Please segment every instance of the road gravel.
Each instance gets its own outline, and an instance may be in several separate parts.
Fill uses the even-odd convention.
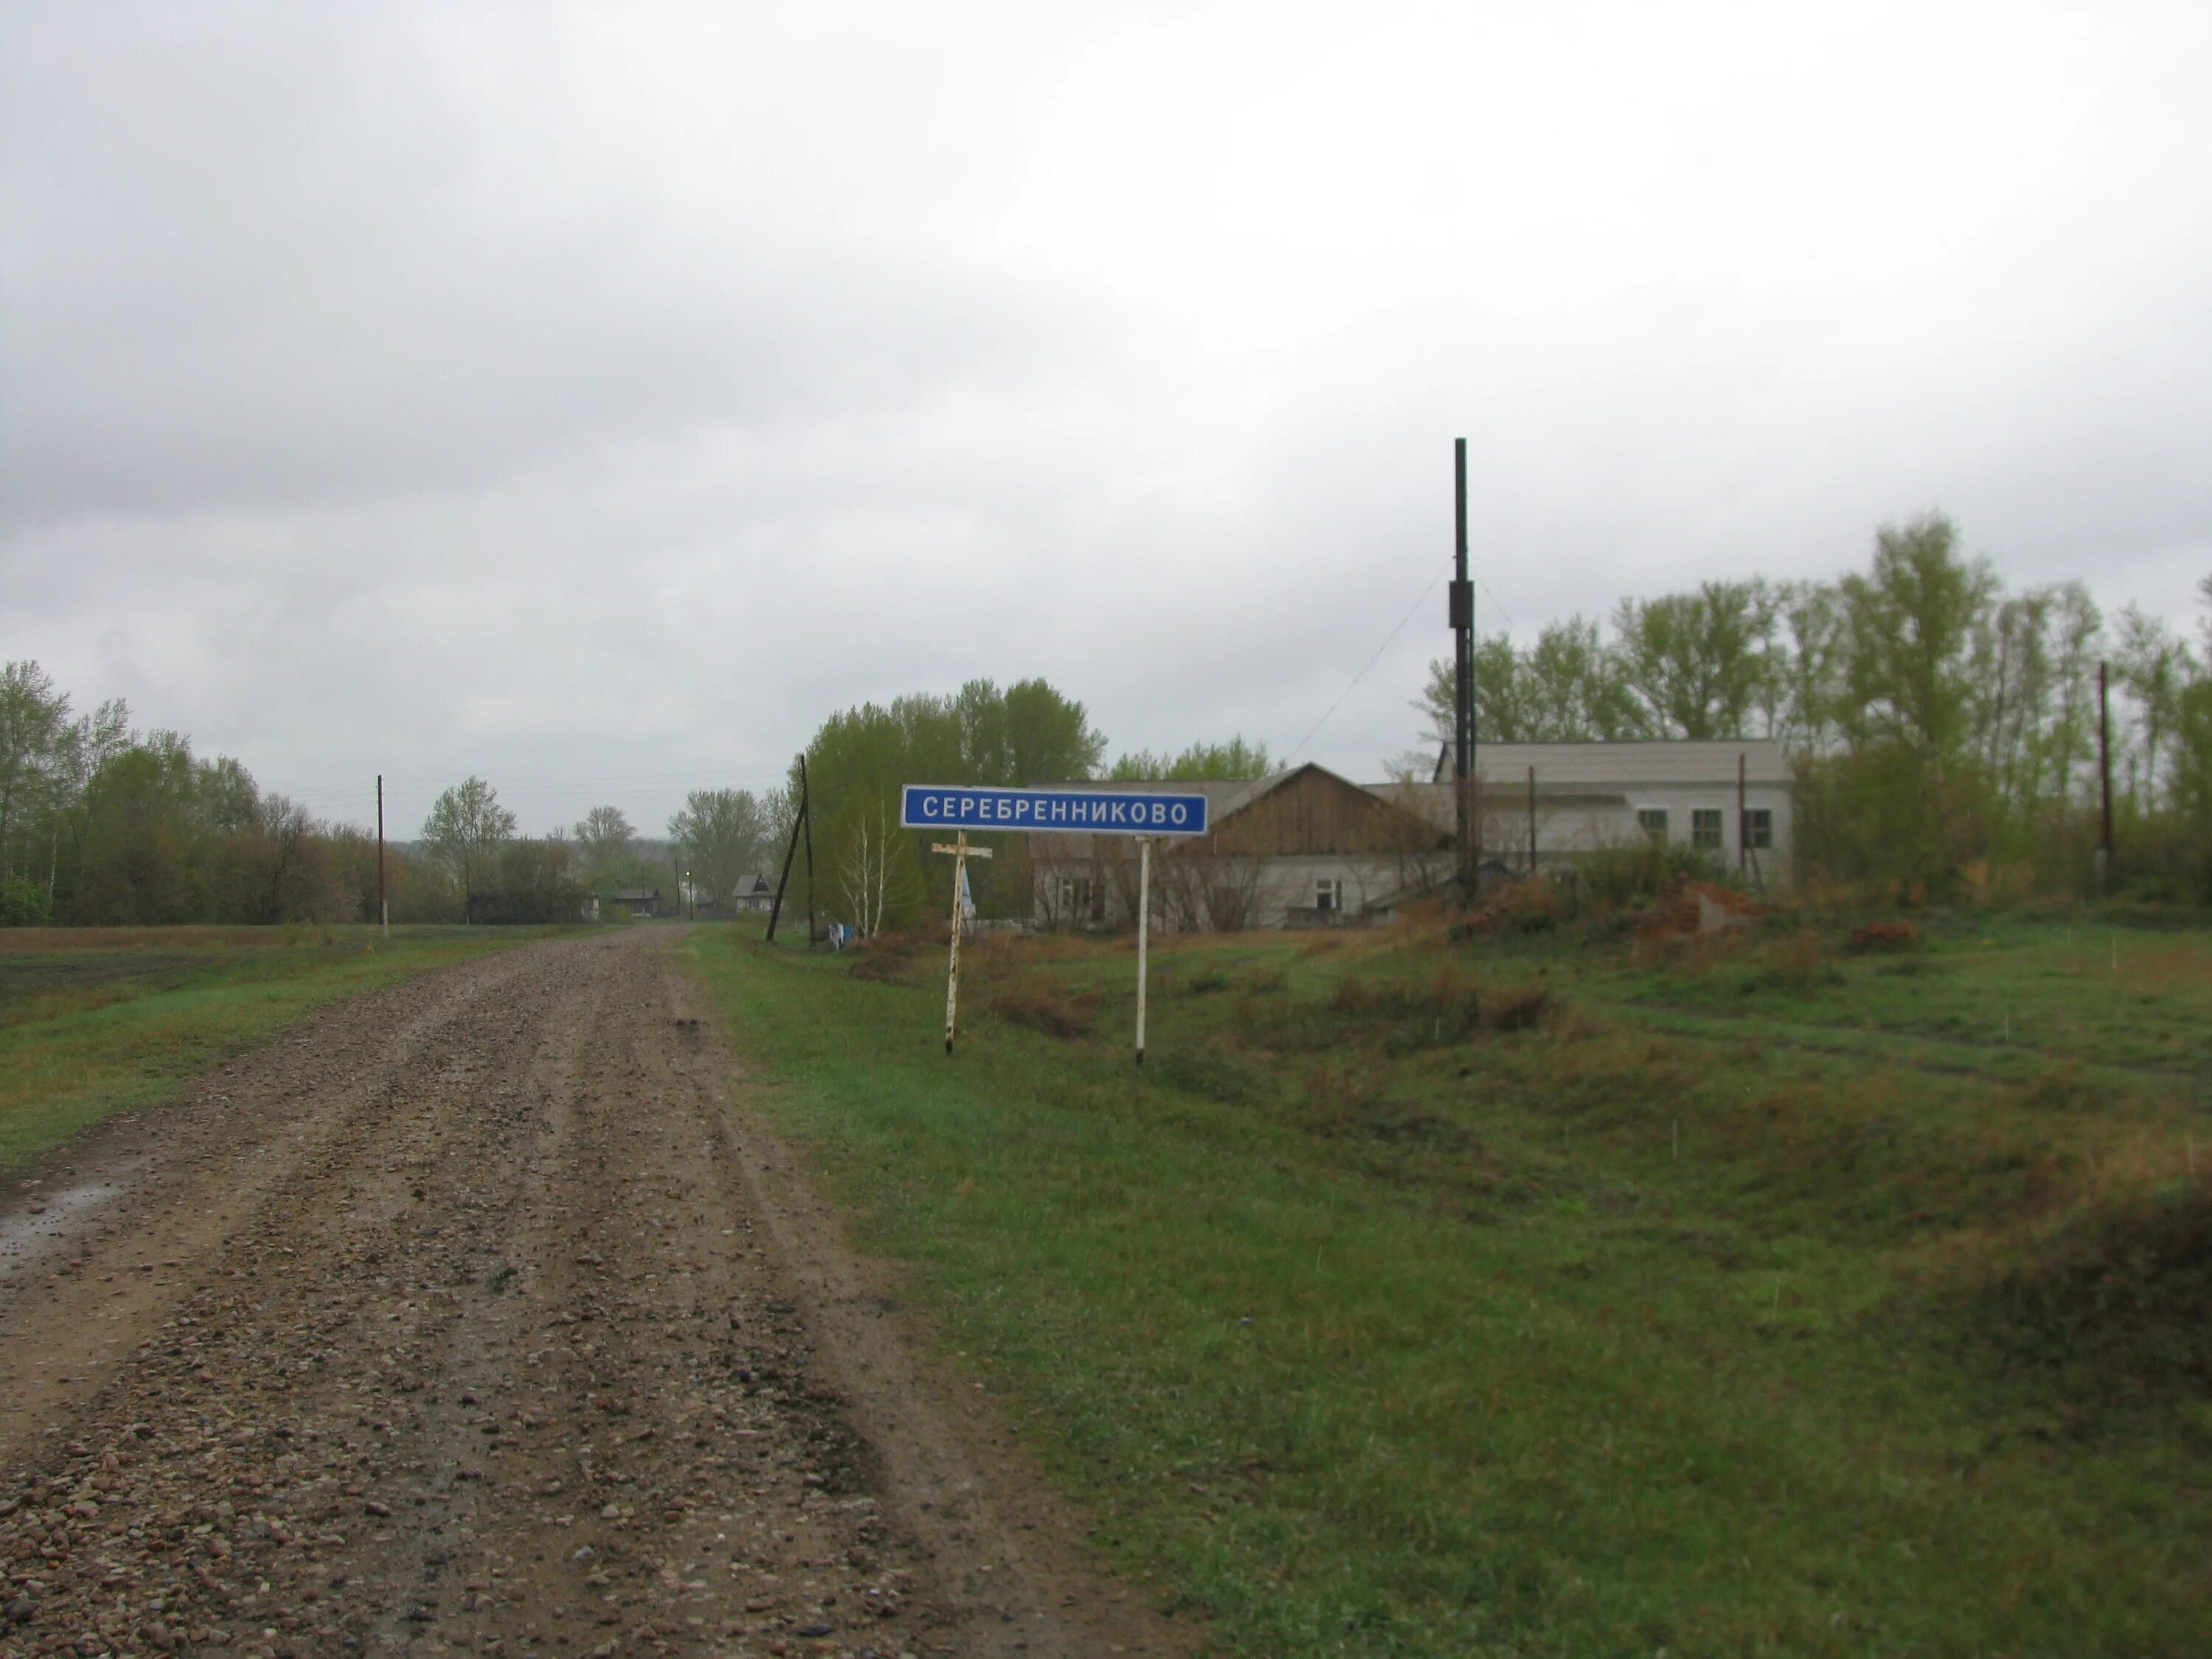
[[[833,1215],[748,1104],[753,1090],[669,949],[674,929],[640,927],[531,945],[397,984],[338,1006],[188,1086],[173,1103],[112,1122],[4,1183],[0,1216],[0,1653],[226,1652],[270,1659],[358,1654],[1085,1655],[1186,1651],[1193,1632],[1098,1571],[1081,1545],[1082,1520],[1046,1491],[982,1391],[933,1361],[885,1268],[853,1256]]]

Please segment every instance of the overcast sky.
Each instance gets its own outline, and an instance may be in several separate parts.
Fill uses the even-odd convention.
[[[1424,661],[1445,652],[1453,437],[1468,436],[1482,624],[1515,630],[1717,575],[1832,575],[1863,562],[1876,525],[1940,507],[2014,585],[2073,578],[2188,623],[2212,539],[2212,6],[1340,5],[243,6],[12,1],[0,10],[0,658],[37,658],[85,705],[112,695],[328,814],[366,820],[380,769],[406,835],[441,786],[478,772],[538,831],[611,800],[656,834],[687,787],[773,784],[825,714],[861,700],[1042,674],[1084,702],[1117,750],[1244,734],[1285,752],[1344,697],[1302,755],[1364,778],[1414,739]]]

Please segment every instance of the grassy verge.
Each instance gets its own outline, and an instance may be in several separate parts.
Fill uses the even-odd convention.
[[[13,1167],[115,1111],[154,1103],[199,1071],[246,1049],[332,1000],[541,934],[533,929],[396,928],[387,944],[372,928],[180,928],[0,931],[0,1169]]]
[[[2197,1653],[2212,1621],[2212,1430],[2206,1188],[2185,1178],[2191,1137],[2212,1157],[2192,1065],[2212,956],[2203,938],[2156,941],[2178,960],[2121,990],[2136,1028],[2120,1049],[2057,977],[2078,945],[2056,935],[1937,942],[1928,970],[1805,957],[1802,940],[1754,941],[1735,959],[1628,969],[1625,945],[1261,936],[1175,943],[1156,960],[1152,1064],[1138,1077],[1127,1060],[1129,947],[1046,942],[979,953],[963,1052],[945,1059],[935,955],[805,957],[725,927],[686,945],[768,1081],[761,1099],[811,1155],[869,1247],[906,1261],[951,1350],[992,1385],[1132,1572],[1206,1620],[1218,1650],[1238,1654],[2170,1654]],[[2031,1069],[1997,1042],[1899,1054],[1768,1039],[1742,1001],[1796,999],[1774,1022],[1879,1039],[1886,1020],[1939,1042],[1946,1014],[1978,1022],[1992,974],[2044,1011]],[[1758,981],[1686,1034],[1652,1024],[1642,1004],[1704,1015],[1729,975]]]

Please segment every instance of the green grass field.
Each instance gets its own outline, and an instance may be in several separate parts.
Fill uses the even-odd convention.
[[[545,933],[545,929],[395,927],[387,944],[371,927],[0,930],[0,1170],[15,1166],[114,1111],[155,1103],[190,1077],[255,1044],[331,1000]]]
[[[726,927],[688,941],[777,1122],[805,1146],[867,1248],[898,1260],[953,1357],[993,1389],[1125,1565],[1237,1655],[2202,1655],[2212,1641],[2212,934],[1960,920],[1904,955],[1856,959],[1791,928],[1638,963],[1632,941],[1570,931],[1449,945],[1440,931],[1175,940],[1155,953],[1150,1063],[1131,1066],[1133,945],[1041,940],[971,950],[962,1050],[943,1055],[940,949],[805,956]]]

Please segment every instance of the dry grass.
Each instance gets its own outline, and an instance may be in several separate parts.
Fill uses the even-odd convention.
[[[1001,1019],[1064,1040],[1085,1039],[1094,1033],[1100,1000],[1096,994],[1073,994],[1057,981],[1042,975],[1020,975],[1000,982],[991,992],[988,1006]]]

